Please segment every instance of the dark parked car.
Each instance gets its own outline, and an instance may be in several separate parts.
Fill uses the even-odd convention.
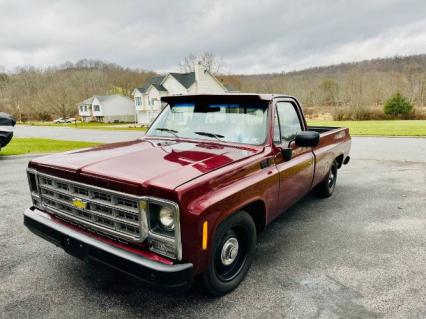
[[[13,117],[6,113],[0,112],[0,150],[2,149],[1,148],[6,146],[9,143],[13,136],[13,129],[16,123],[15,119]]]
[[[214,295],[222,295],[237,287],[247,274],[254,256],[257,236],[273,220],[314,188],[323,197],[331,196],[335,188],[338,169],[349,162],[351,139],[347,128],[307,126],[301,107],[295,98],[284,95],[229,94],[215,95],[171,96],[161,98],[166,105],[142,139],[42,157],[29,162],[28,177],[33,205],[24,212],[24,223],[31,231],[77,257],[111,266],[147,283],[170,289],[189,288],[195,275],[200,275],[207,289]]]

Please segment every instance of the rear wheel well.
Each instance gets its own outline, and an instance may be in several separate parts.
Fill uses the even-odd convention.
[[[251,217],[253,220],[255,224],[257,233],[261,233],[265,228],[266,222],[266,208],[264,202],[260,200],[257,200],[241,208],[240,210],[246,211]]]
[[[337,167],[338,168],[340,168],[341,167],[343,163],[344,155],[342,154],[336,157]]]

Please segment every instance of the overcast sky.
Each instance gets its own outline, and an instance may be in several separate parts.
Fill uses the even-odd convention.
[[[11,71],[15,66],[32,65],[43,67],[86,58],[99,59],[129,67],[163,71],[177,70],[180,61],[189,53],[199,53],[207,50],[215,53],[223,59],[222,72],[248,73],[281,72],[315,66],[381,57],[426,53],[426,0],[360,0],[354,1],[310,0],[287,1],[281,0],[259,1],[241,0],[206,1],[196,0],[153,1],[111,0],[36,0],[32,1],[0,0],[0,66]]]

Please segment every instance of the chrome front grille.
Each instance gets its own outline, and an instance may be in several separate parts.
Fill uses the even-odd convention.
[[[39,196],[41,206],[53,214],[79,225],[104,234],[128,241],[137,242],[143,242],[148,236],[147,218],[145,208],[140,197],[130,195],[101,188],[64,179],[41,173],[37,173],[38,180]]]

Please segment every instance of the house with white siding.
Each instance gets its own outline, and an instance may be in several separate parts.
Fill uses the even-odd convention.
[[[136,118],[136,111],[132,99],[122,95],[95,95],[77,104],[78,106],[79,115],[84,122],[92,121],[109,123],[118,122],[135,122]]]
[[[194,72],[182,73],[169,73],[163,76],[157,76],[150,79],[139,88],[137,88],[133,91],[134,101],[134,105],[136,112],[138,123],[146,125],[150,124],[155,118],[161,110],[161,97],[172,95],[197,94],[221,94],[236,91],[230,87],[224,84],[200,64],[196,64]]]

